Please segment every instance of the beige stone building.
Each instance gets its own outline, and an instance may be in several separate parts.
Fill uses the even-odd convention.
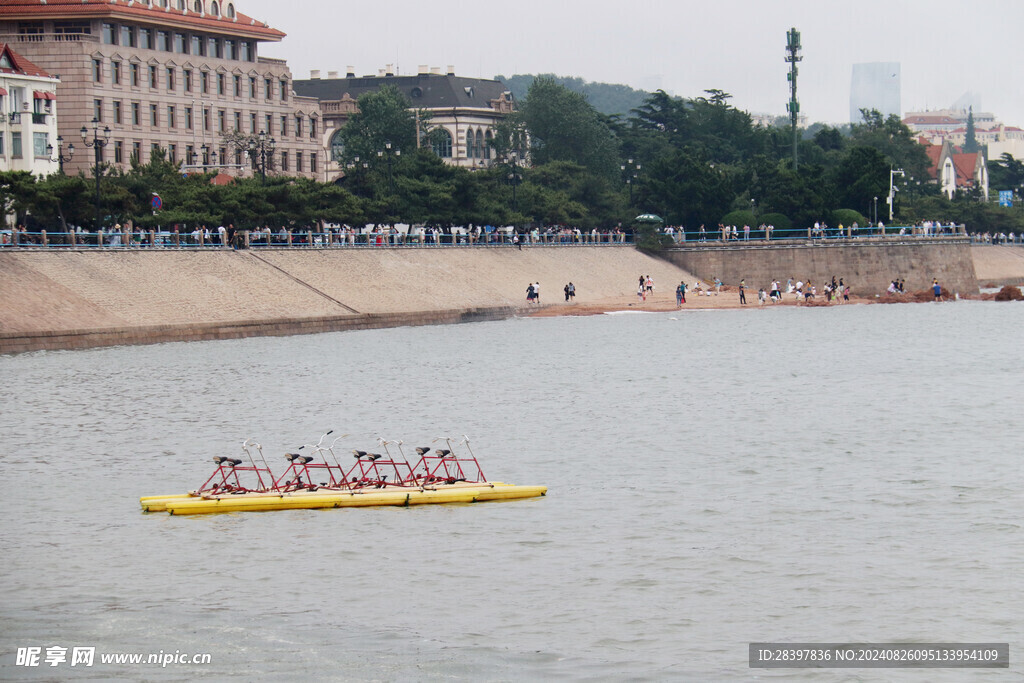
[[[318,100],[294,95],[291,71],[285,61],[258,56],[260,43],[281,41],[285,34],[237,11],[234,0],[1,0],[0,5],[0,40],[60,80],[55,93],[61,108],[56,131],[66,140],[81,145],[84,125],[92,142],[94,118],[101,138],[109,127],[108,143],[100,146],[101,161],[126,169],[133,154],[144,164],[158,147],[183,165],[223,171],[235,175],[251,175],[254,171],[249,155],[227,143],[223,137],[235,131],[254,136],[263,131],[275,143],[266,163],[267,173],[325,179],[323,133]],[[65,172],[92,171],[95,150],[82,148],[65,166]]]

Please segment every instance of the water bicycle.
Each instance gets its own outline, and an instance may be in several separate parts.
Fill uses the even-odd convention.
[[[419,459],[412,465],[405,455],[402,441],[376,440],[383,453],[352,449],[353,462],[347,469],[336,456],[335,447],[347,434],[335,438],[326,445],[331,429],[315,444],[306,444],[284,455],[289,464],[280,476],[274,475],[264,456],[262,446],[252,438],[242,442],[242,458],[214,456],[215,470],[199,488],[184,494],[140,497],[140,504],[145,512],[166,511],[173,515],[202,514],[224,512],[409,505],[478,502],[539,497],[546,494],[546,486],[522,486],[487,481],[465,435],[456,445],[451,437],[437,437],[432,443],[443,442],[445,447],[420,446],[414,449]]]

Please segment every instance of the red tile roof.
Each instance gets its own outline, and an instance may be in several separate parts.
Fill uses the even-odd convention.
[[[907,125],[958,125],[962,123],[954,118],[943,115],[917,115],[904,118],[903,123]]]
[[[73,19],[106,17],[132,20],[214,31],[220,31],[274,41],[280,41],[286,34],[246,15],[239,13],[232,19],[223,14],[216,16],[185,10],[172,9],[154,6],[155,0],[148,5],[128,0],[0,0],[0,19],[17,20],[37,20],[47,18]],[[168,0],[168,5],[177,4]]]
[[[0,54],[6,54],[13,68],[9,69],[4,68],[0,68],[0,73],[13,73],[23,75],[51,78],[51,74],[38,67],[26,58],[18,53],[7,43],[0,43]]]
[[[942,147],[939,145],[934,145],[926,143],[924,145],[924,150],[928,157],[930,162],[928,171],[930,179],[936,179],[938,172],[938,164],[942,151]]]
[[[974,181],[974,174],[979,153],[953,153],[952,158],[956,173],[956,186],[973,185]]]

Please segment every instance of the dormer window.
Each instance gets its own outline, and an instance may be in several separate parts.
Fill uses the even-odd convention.
[[[235,17],[235,12],[234,5],[230,2],[227,6],[227,16],[232,19],[236,18]]]
[[[469,98],[473,98],[474,94],[474,91],[472,86],[465,86],[464,90],[466,94]]]

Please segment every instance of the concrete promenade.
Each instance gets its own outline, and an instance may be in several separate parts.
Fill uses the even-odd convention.
[[[658,297],[674,304],[672,293],[681,279],[689,284],[718,275],[729,285],[744,277],[752,295],[763,285],[759,271],[773,272],[775,277],[827,277],[792,262],[794,250],[730,249],[731,257],[709,248],[692,269],[642,254],[629,246],[602,246],[473,248],[423,248],[192,250],[128,249],[54,250],[0,249],[0,353],[314,332],[482,320],[536,313],[539,307],[526,305],[524,293],[529,282],[540,282],[542,306],[563,303],[562,286],[571,280],[577,288],[577,310],[624,306],[636,301],[637,277],[651,275]],[[960,245],[957,258],[967,253],[977,278],[964,285],[1024,283],[1024,247]],[[893,262],[878,259],[885,250],[874,248],[857,252],[856,261],[836,262],[843,250],[832,250],[822,272],[848,278],[856,296],[868,298],[882,291],[854,272],[873,259],[879,263],[875,277],[896,277]],[[922,280],[951,266],[934,260],[946,253],[941,249],[914,254],[896,249],[894,259],[925,259],[912,264]],[[689,297],[687,308],[722,306],[725,300]],[[719,258],[753,259],[733,262],[738,274],[733,282]],[[807,265],[823,257],[818,249]],[[965,264],[956,265],[964,278]]]

